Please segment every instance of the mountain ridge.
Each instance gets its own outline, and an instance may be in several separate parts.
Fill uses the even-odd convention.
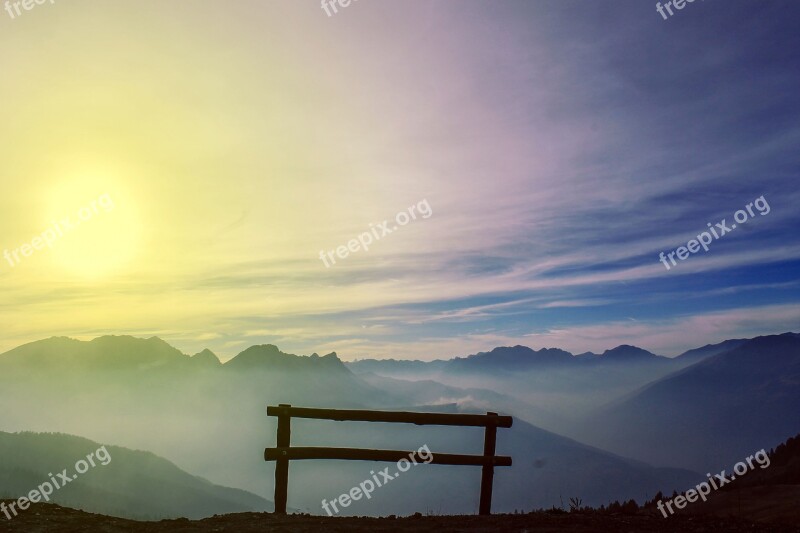
[[[627,397],[602,407],[587,417],[578,433],[583,440],[624,455],[655,463],[697,469],[704,465],[723,467],[758,448],[775,444],[794,434],[800,425],[800,339],[794,332],[753,338],[730,350],[718,353],[646,385]],[[663,445],[670,442],[682,442],[685,446],[680,449]],[[591,436],[592,426],[597,433],[597,439]]]
[[[185,472],[173,463],[153,453],[119,446],[105,445],[107,460],[97,452],[98,463],[83,474],[75,477],[69,484],[55,490],[49,497],[52,502],[65,504],[75,508],[126,518],[203,518],[222,513],[271,510],[272,503],[254,494],[241,490],[216,485],[205,479]],[[24,431],[14,433],[0,432],[0,479],[2,483],[2,496],[13,498],[25,495],[52,476],[47,473],[59,471],[92,452],[101,449],[101,445],[87,438],[56,432],[50,433]]]

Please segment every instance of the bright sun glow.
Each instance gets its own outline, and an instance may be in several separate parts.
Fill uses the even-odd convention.
[[[95,279],[120,272],[136,256],[140,237],[140,222],[130,194],[114,179],[94,173],[83,172],[71,176],[49,190],[44,212],[45,227],[55,239],[49,254],[53,267],[83,278]]]

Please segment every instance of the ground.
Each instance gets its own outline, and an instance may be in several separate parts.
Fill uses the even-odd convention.
[[[546,512],[513,515],[473,516],[417,516],[398,518],[333,518],[304,515],[277,516],[264,513],[245,513],[220,516],[198,521],[190,521],[185,519],[154,522],[138,522],[86,513],[53,505],[38,504],[9,522],[0,515],[0,532],[51,533],[95,532],[110,533],[126,532],[139,533],[174,532],[298,532],[421,532],[434,531],[438,533],[475,532],[539,532],[544,533],[567,532],[593,533],[686,532],[698,533],[739,532],[800,533],[800,523],[794,526],[783,526],[772,523],[751,523],[736,519],[707,516],[675,516],[667,518],[648,512],[641,512],[634,515],[608,515],[595,512],[567,513],[558,514]]]

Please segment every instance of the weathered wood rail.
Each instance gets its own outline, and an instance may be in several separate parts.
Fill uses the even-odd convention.
[[[275,480],[275,513],[286,514],[288,486],[288,468],[290,460],[310,460],[321,459],[395,462],[410,456],[414,452],[395,450],[381,450],[349,448],[315,447],[291,447],[291,418],[297,418],[348,421],[406,423],[421,425],[485,427],[483,455],[432,453],[430,464],[482,466],[482,471],[479,514],[486,515],[491,514],[491,506],[494,472],[494,466],[512,466],[512,457],[495,455],[497,428],[511,428],[513,421],[512,417],[489,412],[485,415],[332,409],[305,408],[282,404],[267,407],[267,415],[277,417],[277,447],[265,449],[265,461],[276,461]]]

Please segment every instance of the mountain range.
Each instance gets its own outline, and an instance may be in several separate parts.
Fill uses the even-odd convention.
[[[0,428],[9,431],[59,432],[155,453],[183,470],[225,486],[233,486],[271,499],[274,465],[263,463],[263,448],[275,445],[276,420],[266,417],[265,406],[281,403],[313,407],[421,410],[447,412],[503,411],[516,417],[513,429],[498,431],[498,453],[514,456],[514,466],[496,470],[494,508],[499,511],[551,507],[574,495],[593,505],[667,492],[691,485],[721,461],[738,460],[761,448],[775,445],[798,428],[797,334],[734,340],[667,358],[626,344],[599,354],[574,355],[559,349],[533,350],[524,346],[504,347],[462,358],[433,361],[361,361],[344,364],[336,354],[301,356],[283,353],[274,345],[251,346],[223,365],[209,349],[189,357],[157,337],[104,336],[87,342],[60,337],[29,343],[0,355],[0,403],[26,406],[25,411],[0,410]],[[468,428],[420,428],[395,425],[300,420],[292,423],[292,444],[416,449],[427,443],[433,452],[482,453],[482,434]],[[366,505],[348,508],[351,514],[394,514],[424,510],[444,513],[475,512],[480,475],[478,468],[427,465],[406,474]],[[322,498],[331,499],[367,476],[370,466],[359,462],[305,461],[291,464],[289,506],[318,515]]]
[[[794,435],[800,427],[800,337],[791,333],[731,343],[735,348],[709,355],[698,363],[647,385],[629,396],[598,409],[575,426],[576,432],[587,441],[629,456],[656,463],[700,470],[724,468],[766,445],[772,445]],[[680,443],[680,446],[669,446],[664,443]]]

